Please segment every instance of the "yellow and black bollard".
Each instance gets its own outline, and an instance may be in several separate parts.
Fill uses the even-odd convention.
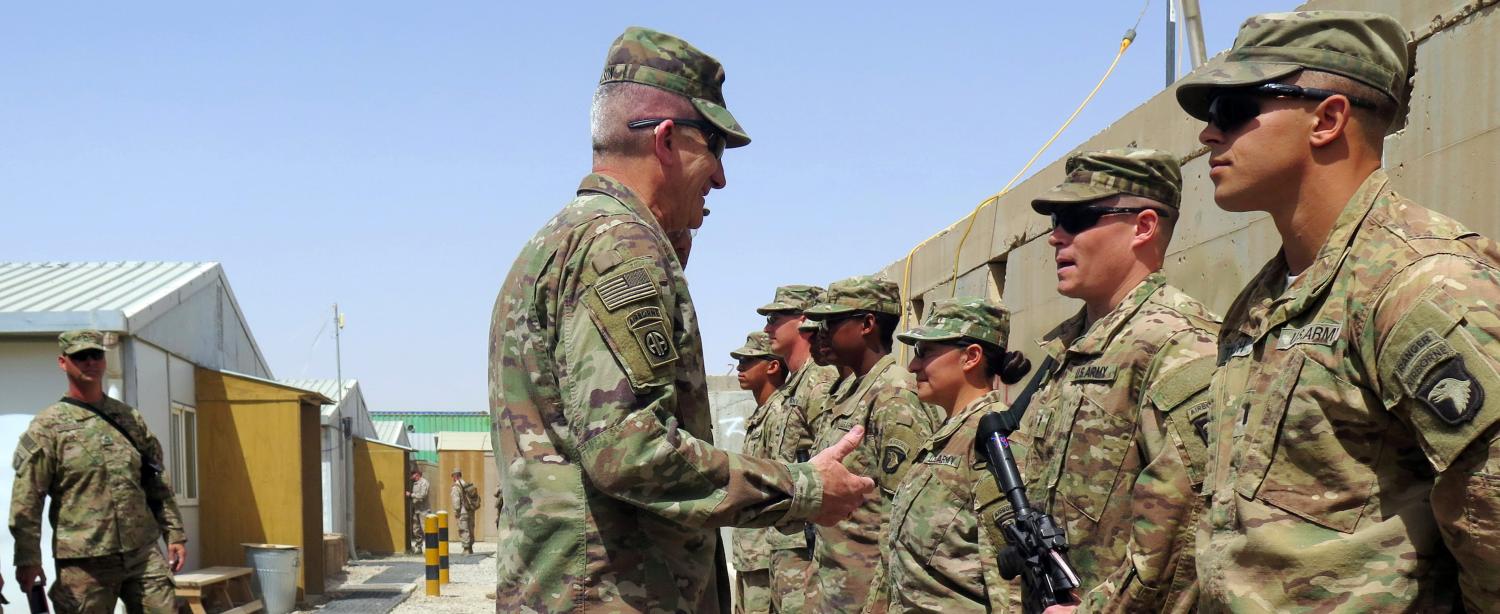
[[[439,547],[439,582],[444,585],[450,583],[449,558],[449,528],[447,511],[437,511]]]
[[[427,596],[440,596],[439,559],[439,549],[438,516],[434,514],[428,514],[423,518],[426,591]]]

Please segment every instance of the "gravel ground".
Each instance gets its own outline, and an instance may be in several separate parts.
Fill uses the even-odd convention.
[[[425,582],[419,578],[416,582],[416,588],[406,600],[392,611],[397,614],[462,613],[489,612],[494,611],[494,601],[485,595],[493,590],[496,583],[496,570],[494,557],[495,543],[476,542],[474,548],[476,555],[491,555],[479,557],[460,557],[456,559],[450,553],[450,584],[441,587],[442,595],[434,597],[425,596]]]
[[[468,556],[457,554],[462,549],[456,543],[450,553],[450,584],[443,586],[441,596],[426,597],[423,570],[417,566],[410,581],[414,588],[405,600],[390,611],[398,613],[468,613],[494,611],[494,602],[485,595],[494,589],[496,578],[494,557],[495,545],[491,543],[475,542],[475,555]],[[384,573],[387,578],[378,579],[383,582],[392,574],[387,572],[395,568],[411,568],[411,564],[424,561],[420,555],[399,555],[379,558],[365,558],[346,567],[343,574],[333,576],[327,579],[328,593],[334,600],[294,611],[299,614],[338,610],[339,595],[346,595],[345,601],[360,599],[356,592],[340,593],[339,587],[361,585]]]

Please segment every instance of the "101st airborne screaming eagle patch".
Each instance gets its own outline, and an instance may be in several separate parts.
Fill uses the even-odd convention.
[[[1473,420],[1484,403],[1484,389],[1467,368],[1462,357],[1436,332],[1428,330],[1420,334],[1402,351],[1397,361],[1396,373],[1403,386],[1412,392],[1412,396],[1438,418],[1451,426],[1456,426]]]

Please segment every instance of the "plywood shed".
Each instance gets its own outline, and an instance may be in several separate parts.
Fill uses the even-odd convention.
[[[376,441],[355,438],[353,456],[355,501],[358,512],[356,535],[360,550],[374,554],[395,554],[406,550],[406,522],[408,517],[405,494],[408,480],[409,449]]]
[[[245,565],[244,543],[286,544],[300,548],[302,559],[298,571],[298,600],[309,594],[323,594],[325,573],[320,468],[320,406],[333,402],[322,394],[243,374],[199,369],[196,377],[202,464],[214,477],[202,483],[202,539],[199,543],[205,565]]]

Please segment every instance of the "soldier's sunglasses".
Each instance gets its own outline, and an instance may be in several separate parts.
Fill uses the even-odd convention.
[[[850,313],[833,316],[819,320],[819,327],[822,332],[829,333],[839,325],[847,321],[865,317],[869,313],[861,311],[856,311]]]
[[[669,120],[676,125],[681,125],[697,129],[704,135],[707,148],[716,159],[721,159],[726,146],[726,142],[723,133],[712,123],[701,120],[681,118],[646,118],[627,122],[627,129],[641,129],[653,127]]]
[[[104,351],[96,349],[90,349],[73,353],[68,355],[69,359],[74,362],[81,362],[102,360],[106,357]]]
[[[1149,210],[1155,211],[1163,217],[1170,217],[1170,213],[1164,210],[1148,207],[1076,207],[1057,210],[1050,214],[1053,230],[1060,228],[1069,234],[1076,235],[1097,225],[1102,217],[1119,214],[1134,213]]]
[[[936,351],[940,348],[948,347],[959,348],[966,347],[969,343],[959,340],[952,340],[948,341],[923,341],[918,343],[913,346],[913,356],[920,360],[924,360],[935,357],[941,354]]]
[[[1268,83],[1252,87],[1227,89],[1217,94],[1211,99],[1208,109],[1208,123],[1225,133],[1234,132],[1262,113],[1259,97],[1296,98],[1322,100],[1338,95],[1345,96],[1353,106],[1373,109],[1377,106],[1371,101],[1330,90],[1277,83]]]

